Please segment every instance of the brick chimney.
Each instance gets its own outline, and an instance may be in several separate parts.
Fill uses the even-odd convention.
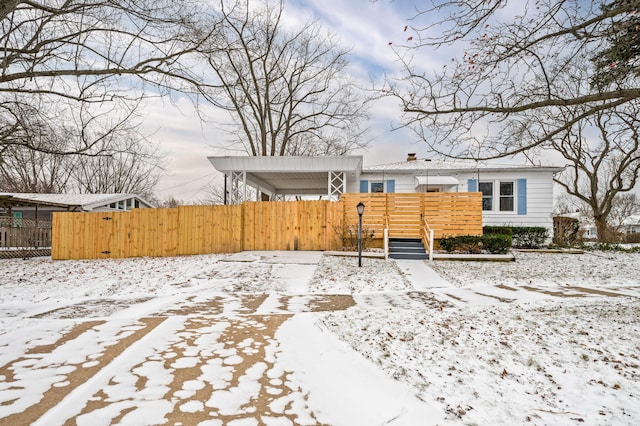
[[[417,159],[416,153],[408,153],[407,161],[416,161]]]

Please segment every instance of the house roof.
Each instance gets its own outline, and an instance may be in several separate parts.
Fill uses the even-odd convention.
[[[550,171],[554,173],[562,171],[564,167],[552,166],[536,166],[528,164],[501,163],[466,160],[441,160],[417,159],[416,160],[382,164],[364,167],[363,172],[372,172],[381,171],[395,173],[401,173],[409,171],[422,171],[427,170],[450,171],[480,170],[487,171],[522,170],[527,170]]]
[[[91,210],[97,207],[117,202],[134,197],[142,201],[148,205],[152,205],[134,194],[75,194],[71,193],[61,194],[19,193],[0,193],[0,204],[8,206],[36,206],[62,207],[72,210]]]
[[[636,225],[640,225],[640,214],[636,214],[629,216],[622,221],[622,224],[626,226]]]
[[[247,183],[254,187],[276,194],[305,195],[326,195],[328,191],[328,173],[333,172],[342,172],[349,173],[355,176],[359,175],[362,168],[362,156],[330,156],[308,157],[293,156],[289,157],[274,157],[226,156],[224,157],[207,157],[213,166],[219,171],[227,174],[231,172],[246,172]]]

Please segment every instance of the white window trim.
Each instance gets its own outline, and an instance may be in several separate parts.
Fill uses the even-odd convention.
[[[517,214],[518,210],[517,179],[513,179],[496,179],[478,180],[478,191],[480,188],[480,183],[492,183],[493,187],[492,204],[492,210],[482,210],[482,214],[511,215]],[[500,183],[508,183],[513,183],[513,210],[507,211],[500,211]]]
[[[482,183],[491,183],[492,185],[491,206],[492,208],[488,210],[482,209],[482,212],[493,212],[495,209],[495,181],[485,180],[480,181],[480,179],[477,184],[478,186],[478,191],[480,191],[480,187]],[[484,200],[485,198],[484,193],[482,193],[482,203],[484,206]]]

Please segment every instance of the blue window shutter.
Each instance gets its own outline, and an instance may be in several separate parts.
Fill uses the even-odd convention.
[[[367,193],[368,191],[368,180],[360,180],[360,192],[363,193]]]
[[[387,180],[386,184],[387,186],[387,190],[386,192],[390,193],[394,193],[395,191],[395,180]]]
[[[526,179],[517,179],[517,200],[518,204],[517,208],[518,212],[517,211],[518,215],[527,215],[527,192]]]
[[[468,192],[477,192],[478,190],[478,188],[477,179],[468,179]]]

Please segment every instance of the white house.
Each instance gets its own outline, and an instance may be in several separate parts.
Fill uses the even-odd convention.
[[[407,161],[364,167],[357,181],[347,182],[347,192],[396,192],[400,193],[423,192],[474,192],[478,191],[483,193],[483,225],[544,226],[552,230],[553,190],[553,176],[563,169],[559,167],[543,167],[539,166],[470,161],[417,159],[414,154],[409,154]]]
[[[640,214],[634,214],[624,219],[622,223],[620,228],[621,232],[628,234],[633,234],[640,233]]]
[[[343,193],[384,192],[388,193],[443,192],[483,192],[483,225],[545,226],[552,231],[553,189],[553,175],[561,171],[561,167],[548,167],[468,161],[418,159],[414,154],[409,154],[407,161],[363,167],[361,156],[326,157],[208,157],[212,164],[229,178],[228,189],[230,203],[237,203],[246,199],[247,186],[251,186],[262,192],[270,194],[274,200],[283,195],[320,196],[336,199]]]

